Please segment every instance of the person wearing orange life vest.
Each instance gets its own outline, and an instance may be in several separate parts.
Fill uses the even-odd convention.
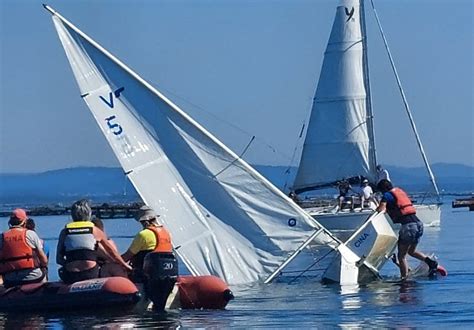
[[[28,218],[25,210],[21,209],[15,209],[12,214],[9,221],[9,230],[5,231],[1,236],[0,243],[0,272],[3,276],[5,288],[23,284],[44,282],[46,273],[42,270],[47,268],[48,259],[43,250],[41,240],[35,232],[26,228],[25,225]]]
[[[142,206],[134,218],[140,222],[143,228],[135,237],[127,251],[121,257],[126,261],[130,261],[133,267],[132,278],[133,282],[143,282],[146,294],[153,302],[153,306],[155,310],[163,310],[167,299],[171,292],[177,280],[178,270],[178,264],[173,249],[170,233],[158,221],[158,216],[149,206]]]
[[[402,189],[393,186],[391,182],[383,178],[376,187],[384,194],[377,209],[378,212],[387,212],[394,223],[402,224],[399,232],[398,247],[398,254],[397,254],[400,270],[401,279],[405,280],[408,273],[408,264],[406,258],[407,254],[428,264],[430,270],[430,274],[434,274],[438,267],[437,261],[430,258],[421,252],[416,250],[416,248],[423,234],[423,224],[416,215],[416,210],[408,196]]]

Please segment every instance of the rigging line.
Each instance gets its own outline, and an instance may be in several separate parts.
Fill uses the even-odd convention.
[[[388,55],[392,70],[395,76],[400,93],[405,107],[406,112],[408,117],[413,131],[421,154],[427,171],[431,182],[436,193],[438,198],[438,201],[441,202],[441,198],[439,192],[436,181],[430,166],[422,144],[410,109],[397,71],[384,33],[376,10],[374,4],[373,0],[371,0],[371,3],[377,23],[380,32]]]
[[[291,159],[289,164],[287,168],[284,173],[285,175],[285,181],[283,189],[283,191],[286,191],[288,186],[288,181],[290,177],[291,168],[294,163],[294,160],[296,156],[297,151],[299,147],[298,141],[302,138],[306,124],[306,122],[304,121],[298,137],[296,140]]]
[[[311,268],[315,266],[318,263],[325,258],[330,254],[336,250],[331,250],[324,255],[318,259],[304,270],[298,275],[296,276],[291,280],[287,283],[290,284],[292,283],[299,278],[305,273],[311,270]]]
[[[212,177],[214,177],[215,178],[226,170],[235,163],[238,159],[242,159],[242,157],[246,152],[255,138],[253,135],[251,139],[240,155],[220,171]]]
[[[278,150],[272,145],[264,139],[260,137],[257,137],[251,133],[232,123],[223,119],[215,114],[196,104],[190,101],[174,92],[169,89],[165,88],[154,82],[155,86],[160,86],[160,90],[163,90],[177,98],[181,100],[195,108],[205,113],[209,116],[220,122],[224,123],[227,125],[248,136],[252,136],[258,140],[262,142],[263,145],[272,150],[272,152],[276,153],[285,158],[290,160],[290,156]]]

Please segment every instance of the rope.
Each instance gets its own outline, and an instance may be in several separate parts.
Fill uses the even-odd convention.
[[[318,259],[304,270],[298,275],[288,282],[288,284],[290,284],[297,280],[299,278],[305,273],[307,272],[318,263],[325,258],[330,254],[334,252],[336,250],[330,250],[330,251],[320,258]]]

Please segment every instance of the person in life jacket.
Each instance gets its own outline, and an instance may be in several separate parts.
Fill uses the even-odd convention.
[[[421,252],[416,250],[416,248],[423,234],[423,224],[416,215],[416,210],[407,194],[401,189],[393,186],[391,182],[383,178],[376,187],[384,194],[377,209],[378,212],[387,212],[394,223],[400,223],[401,227],[399,232],[398,247],[398,259],[401,277],[402,280],[406,279],[409,267],[406,258],[407,254],[428,264],[430,270],[430,274],[434,273],[438,267],[438,263]]]
[[[69,284],[79,281],[96,278],[100,277],[100,268],[97,262],[98,255],[97,251],[99,247],[105,251],[106,255],[119,264],[126,270],[131,270],[131,268],[121,257],[118,253],[108,241],[106,235],[90,221],[92,213],[91,208],[87,200],[81,200],[74,203],[71,208],[71,216],[73,221],[67,224],[60,234],[57,246],[56,262],[62,266],[58,271],[60,277],[64,282]]]
[[[9,229],[2,234],[0,240],[0,273],[3,277],[5,287],[10,287],[23,284],[44,282],[45,278],[45,273],[42,269],[47,269],[48,260],[39,237],[34,231],[26,229],[25,225],[28,218],[24,209],[15,209],[12,214],[9,220]]]
[[[174,254],[170,234],[158,221],[158,216],[152,209],[147,206],[143,206],[136,214],[135,219],[140,222],[143,228],[135,237],[127,251],[121,257],[126,261],[130,261],[133,267],[132,278],[134,282],[144,282],[146,296],[153,301],[153,306],[155,310],[163,310],[167,299],[172,290],[177,279],[178,271],[178,265],[177,260]]]

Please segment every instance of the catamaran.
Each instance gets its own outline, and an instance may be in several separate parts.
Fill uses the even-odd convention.
[[[281,275],[297,256],[310,252],[313,258],[328,249],[333,252],[331,265],[322,276],[327,280],[352,284],[374,278],[396,244],[396,234],[386,228],[387,220],[384,214],[375,215],[349,243],[343,244],[313,218],[198,123],[145,80],[49,6],[44,7],[51,13],[54,24],[80,90],[80,95],[87,105],[127,176],[144,202],[161,214],[160,219],[172,234],[176,252],[192,275],[215,275],[225,280],[230,286],[260,282],[268,283]],[[349,248],[352,241],[354,248]]]
[[[325,53],[322,67],[313,103],[300,161],[292,189],[297,194],[335,186],[345,180],[355,180],[363,176],[376,185],[377,173],[376,169],[377,163],[368,61],[366,29],[363,0],[344,0],[337,8],[336,15]],[[334,205],[327,207],[312,207],[311,202],[302,202],[302,206],[329,230],[355,230],[374,212],[370,209],[360,208],[337,209]],[[414,122],[377,14],[373,7],[376,20],[382,36],[416,140],[434,190],[438,199],[438,203],[416,205],[418,217],[425,223],[435,224],[440,222],[440,197],[437,185],[429,164]]]

